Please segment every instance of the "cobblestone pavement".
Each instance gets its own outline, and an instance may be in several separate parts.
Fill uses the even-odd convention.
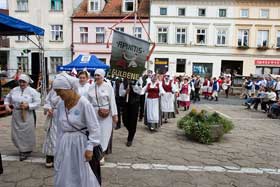
[[[221,187],[225,186],[242,187],[280,187],[280,139],[279,135],[280,127],[280,121],[266,118],[265,114],[259,111],[250,111],[239,105],[243,101],[234,99],[225,99],[221,98],[219,102],[212,102],[203,100],[198,104],[192,105],[192,108],[203,109],[217,112],[234,121],[235,127],[233,131],[229,134],[225,135],[221,142],[210,145],[204,145],[193,142],[186,139],[182,131],[177,129],[175,121],[186,113],[181,111],[177,119],[172,119],[157,132],[151,133],[146,129],[142,123],[139,123],[135,139],[131,148],[125,146],[127,133],[125,127],[114,132],[113,154],[106,156],[106,165],[102,168],[103,186],[124,187],[142,186],[157,187],[186,187],[190,186],[203,187],[214,186]],[[43,163],[43,155],[40,153],[44,136],[44,132],[43,123],[45,118],[39,110],[38,114],[37,141],[37,145],[31,159],[25,162],[18,162],[17,152],[10,139],[10,117],[4,118],[0,120],[0,149],[3,156],[5,173],[0,176],[0,187],[21,186],[31,187],[48,186],[53,186],[53,171],[50,169],[45,169]]]

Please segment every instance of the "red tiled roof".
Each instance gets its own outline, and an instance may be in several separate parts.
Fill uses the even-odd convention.
[[[122,12],[122,0],[107,0],[107,2],[104,8],[101,12],[97,13],[92,12],[88,12],[88,0],[84,0],[80,5],[78,9],[73,13],[72,17],[75,18],[122,18],[129,14],[130,13],[126,13]],[[147,18],[149,17],[150,7],[150,0],[137,0],[140,1],[139,6],[138,12],[138,16],[142,17],[143,18]]]
[[[0,13],[7,15],[9,15],[9,11],[6,9],[0,9]]]

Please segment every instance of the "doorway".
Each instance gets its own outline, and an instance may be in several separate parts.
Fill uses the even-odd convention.
[[[221,74],[225,73],[229,74],[229,72],[232,76],[237,75],[243,75],[243,61],[239,61],[227,60],[222,60],[221,63]]]

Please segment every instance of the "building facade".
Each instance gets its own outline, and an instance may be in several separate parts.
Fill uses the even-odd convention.
[[[280,45],[280,1],[276,0],[269,0],[265,1],[259,0],[250,1],[238,0],[211,0],[207,1],[199,0],[176,0],[172,1],[156,0],[151,0],[150,27],[150,34],[152,38],[156,43],[155,51],[152,56],[149,68],[157,72],[164,72],[168,71],[172,74],[198,74],[202,76],[218,76],[223,73],[228,73],[244,75],[269,73],[280,74],[280,53],[279,49]]]
[[[2,71],[6,71],[7,70],[8,60],[9,51],[10,43],[9,38],[5,36],[0,36],[0,71],[2,74]],[[8,15],[8,9],[0,9],[0,13],[3,14]]]
[[[123,21],[115,26],[114,29],[118,30],[145,40],[147,40],[148,36],[145,32],[144,27],[149,33],[149,0],[142,0],[138,1],[130,0],[111,0],[107,1],[103,0],[84,0],[78,10],[74,13],[72,18],[73,24],[73,50],[74,58],[80,54],[93,54],[105,63],[110,65],[111,47],[112,37],[110,28],[114,25],[122,20],[126,16],[130,14],[136,10],[138,10],[138,16],[140,16],[143,23],[144,28],[139,21],[135,21],[134,13]]]
[[[45,35],[43,39],[44,52],[44,56],[48,69],[48,73],[52,75],[56,74],[56,66],[69,63],[71,60],[71,48],[72,26],[71,19],[74,9],[78,7],[82,0],[11,0],[9,3],[9,11],[11,16],[22,20],[45,29]],[[25,72],[31,74],[37,74],[40,72],[39,55],[39,51],[37,47],[24,36],[20,36],[16,37],[11,37],[8,68],[12,75],[19,67]],[[29,37],[35,41],[36,41],[35,36]],[[31,52],[25,52],[25,49],[29,49]]]

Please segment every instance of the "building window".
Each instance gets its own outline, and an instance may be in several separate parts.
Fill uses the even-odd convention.
[[[178,8],[178,16],[185,16],[185,8]]]
[[[238,36],[238,45],[239,47],[243,46],[248,47],[249,45],[249,30],[245,30],[241,29],[240,31],[239,29]]]
[[[206,29],[197,29],[196,38],[196,44],[205,45],[206,43]]]
[[[268,47],[269,31],[267,30],[261,30],[259,31],[258,31],[257,46],[258,47]]]
[[[124,32],[124,27],[116,27],[115,30],[122,32]]]
[[[278,31],[277,32],[277,48],[280,48],[280,30]]]
[[[51,25],[51,40],[54,41],[63,41],[63,26],[61,25]]]
[[[249,9],[241,9],[240,12],[240,17],[246,18],[249,17]]]
[[[23,69],[21,70],[25,73],[28,73],[28,57],[17,57],[17,61],[18,69]]]
[[[184,44],[186,43],[186,39],[187,33],[185,32],[187,32],[186,28],[176,28],[176,43],[179,44]]]
[[[263,74],[269,74],[280,75],[280,67],[265,67],[257,66],[256,69],[256,74],[260,75]]]
[[[17,0],[17,10],[20,11],[28,11],[28,0]]]
[[[158,28],[158,43],[167,43],[168,38],[167,35],[168,37],[167,32],[167,28],[165,27],[162,27]]]
[[[27,37],[22,35],[18,36],[17,37],[17,41],[24,41],[24,42],[28,41]]]
[[[99,58],[99,60],[103,62],[105,65],[106,63],[106,58]]]
[[[129,12],[135,11],[134,10],[134,0],[124,0],[124,11]]]
[[[160,15],[167,15],[167,8],[160,8]]]
[[[227,10],[225,9],[219,9],[219,17],[226,17],[227,15]]]
[[[88,43],[88,27],[80,27],[80,42],[83,43]]]
[[[198,16],[206,16],[206,9],[204,8],[199,8],[198,11]]]
[[[260,12],[260,18],[267,18],[265,19],[269,18],[269,10],[267,9],[261,9]]]
[[[212,63],[193,63],[193,74],[198,75],[202,77],[212,77],[212,73],[213,65]]]
[[[142,38],[142,27],[135,27],[134,30],[134,36],[138,38]]]
[[[99,9],[99,0],[91,0],[90,3],[90,11],[98,11]]]
[[[177,59],[176,68],[176,72],[179,73],[185,73],[186,59]]]
[[[96,30],[96,43],[104,43],[105,41],[105,36],[104,27],[97,27]]]
[[[51,0],[51,10],[56,11],[62,11],[63,9],[63,0]]]
[[[62,66],[63,64],[63,57],[50,57],[51,71],[50,73],[57,73],[57,66]]]
[[[217,43],[215,44],[220,45],[226,45],[227,41],[227,30],[223,29],[218,29],[217,32]]]

